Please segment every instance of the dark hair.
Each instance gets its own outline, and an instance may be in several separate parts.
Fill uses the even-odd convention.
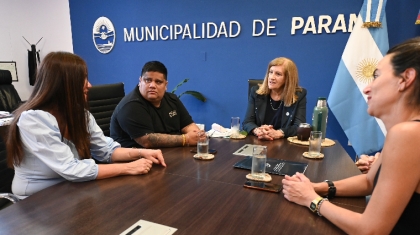
[[[14,119],[9,127],[8,133],[6,137],[6,144],[9,166],[20,165],[24,156],[22,142],[17,124],[22,112],[29,110],[43,110],[51,113],[57,120],[63,141],[64,136],[73,142],[78,152],[79,156],[83,159],[90,158],[90,135],[87,128],[88,114],[87,110],[88,106],[83,90],[87,77],[87,67],[85,61],[78,56],[67,52],[50,52],[43,60],[37,72],[34,89],[28,101],[18,108],[14,113]]]
[[[414,83],[414,88],[413,93],[409,102],[410,105],[414,105],[416,107],[420,107],[420,80],[419,82],[420,76],[420,37],[415,37],[417,38],[410,39],[402,43],[391,48],[387,53],[392,56],[391,61],[393,68],[395,76],[400,76],[405,70],[409,68],[413,68],[416,72],[416,77]]]
[[[148,61],[143,67],[141,72],[141,76],[142,76],[147,72],[158,72],[163,74],[165,79],[167,80],[167,69],[164,64],[158,61]]]

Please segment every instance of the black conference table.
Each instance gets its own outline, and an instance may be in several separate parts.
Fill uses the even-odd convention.
[[[321,160],[306,159],[301,155],[309,147],[292,144],[286,140],[260,141],[255,136],[249,136],[245,139],[237,140],[214,138],[210,139],[210,147],[218,151],[213,160],[206,161],[194,159],[190,150],[195,147],[163,148],[167,168],[155,164],[147,175],[131,176],[123,176],[107,179],[80,183],[64,182],[43,190],[23,200],[0,211],[0,234],[119,234],[141,219],[177,228],[176,235],[185,234],[345,234],[324,218],[312,213],[308,208],[297,205],[286,200],[281,193],[274,193],[244,188],[245,176],[249,171],[232,167],[233,165],[245,157],[231,154],[246,144],[256,144],[268,146],[268,157],[309,163],[305,174],[314,182],[326,180],[336,180],[361,173],[338,142],[333,146],[322,148],[325,158]],[[366,206],[365,197],[356,198],[333,198],[331,202],[342,207],[358,212],[363,212]],[[273,183],[281,184],[282,176],[272,175]]]

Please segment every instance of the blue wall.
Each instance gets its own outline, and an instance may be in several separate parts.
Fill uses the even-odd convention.
[[[181,98],[195,121],[206,124],[208,130],[212,123],[218,123],[229,128],[231,116],[244,116],[247,104],[248,79],[263,78],[268,62],[276,57],[283,56],[291,58],[298,66],[300,77],[300,85],[308,89],[307,122],[311,122],[312,109],[318,96],[328,96],[342,52],[349,36],[348,32],[314,34],[310,32],[303,34],[303,28],[291,35],[292,17],[302,17],[306,21],[309,16],[314,16],[317,26],[319,15],[328,15],[332,17],[331,31],[339,13],[344,14],[347,25],[350,13],[359,13],[363,0],[322,0],[314,1],[300,0],[286,1],[264,0],[230,1],[224,0],[144,1],[133,0],[113,1],[81,1],[69,0],[74,51],[85,59],[89,67],[89,79],[93,85],[111,83],[121,81],[125,83],[126,93],[131,91],[137,83],[141,68],[146,61],[159,60],[168,67],[168,92],[184,78],[190,78],[189,82],[180,87],[178,91],[193,90],[201,91],[207,98],[207,102],[202,103],[187,95]],[[235,21],[241,24],[241,34],[234,38],[192,39],[163,40],[135,42],[124,42],[124,28],[151,26],[197,24],[200,29],[202,23],[212,22],[217,23]],[[387,9],[387,16],[390,46],[420,34],[420,26],[414,25],[420,5],[419,0],[388,0]],[[102,54],[97,51],[92,41],[92,29],[97,17],[105,16],[111,20],[116,30],[116,41],[113,50],[108,54]],[[338,139],[346,149],[350,156],[355,156],[352,148],[347,146],[347,139],[333,114],[329,114],[327,138]],[[271,30],[276,36],[269,36],[252,37],[253,20],[258,19],[265,21],[270,18],[278,18],[273,24],[276,28]]]

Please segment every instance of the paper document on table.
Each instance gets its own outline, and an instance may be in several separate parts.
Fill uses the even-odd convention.
[[[143,220],[140,220],[119,235],[170,235],[176,232],[177,230],[178,229],[159,224]]]

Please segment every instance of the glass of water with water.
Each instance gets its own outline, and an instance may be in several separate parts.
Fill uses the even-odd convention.
[[[322,132],[320,131],[311,131],[309,139],[309,155],[313,157],[317,157],[320,155],[322,139]]]
[[[256,146],[254,147],[253,148],[253,154],[252,161],[251,174],[254,178],[259,179],[264,179],[265,175],[266,164],[267,152],[267,147],[265,146]]]
[[[209,143],[209,137],[204,131],[200,131],[198,134],[197,149],[197,156],[201,157],[202,158],[206,158],[208,157]]]

